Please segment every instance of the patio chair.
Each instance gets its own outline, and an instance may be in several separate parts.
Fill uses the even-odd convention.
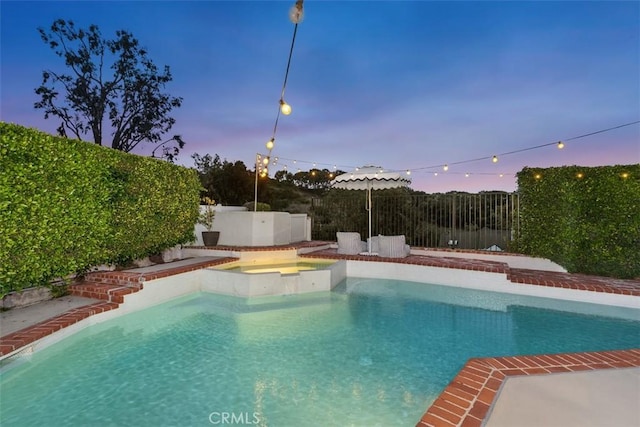
[[[367,246],[366,242],[362,241],[359,232],[336,232],[338,247],[337,254],[355,255],[367,250]]]
[[[404,235],[390,236],[385,236],[381,235],[377,237],[377,241],[372,239],[372,251],[377,242],[377,251],[380,257],[397,258],[404,258],[410,254],[410,246],[406,244],[406,239]]]

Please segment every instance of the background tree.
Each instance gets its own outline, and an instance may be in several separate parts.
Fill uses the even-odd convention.
[[[63,58],[71,74],[63,74],[48,70],[43,71],[43,84],[34,91],[42,98],[34,104],[35,108],[44,110],[46,119],[54,115],[62,120],[57,132],[66,137],[68,132],[79,140],[90,133],[95,144],[103,145],[105,119],[110,120],[111,147],[128,153],[143,141],[158,145],[152,154],[162,147],[162,156],[172,162],[184,144],[180,134],[164,139],[176,121],[168,115],[173,108],[181,107],[182,98],[174,97],[162,92],[166,84],[172,80],[169,66],[165,66],[161,73],[131,33],[122,30],[116,31],[116,38],[111,40],[103,39],[97,25],[90,25],[87,30],[76,28],[73,22],[60,19],[54,22],[48,32],[41,28],[37,29],[41,37],[59,57]]]
[[[229,205],[240,206],[247,202],[254,200],[254,173],[248,170],[242,161],[237,161],[233,163],[226,160],[222,161],[217,153],[213,158],[209,153],[203,156],[196,153],[192,156],[202,184],[205,190],[207,195],[223,205]]]

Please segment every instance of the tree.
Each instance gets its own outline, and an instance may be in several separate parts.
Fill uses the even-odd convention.
[[[233,163],[226,160],[222,161],[217,153],[214,158],[209,154],[202,156],[195,152],[192,156],[203,187],[207,195],[223,205],[235,205],[240,206],[249,201],[254,200],[254,173],[248,170],[242,161],[237,161]]]
[[[166,139],[164,135],[170,131],[176,120],[168,115],[173,108],[181,107],[182,99],[161,92],[172,79],[169,67],[165,66],[161,72],[130,32],[122,30],[116,31],[116,38],[112,40],[103,39],[97,25],[90,25],[88,30],[76,29],[73,22],[60,19],[51,24],[50,33],[39,27],[40,38],[62,59],[71,71],[69,75],[47,70],[43,71],[43,84],[34,91],[42,98],[34,104],[35,109],[44,109],[45,120],[52,116],[62,119],[57,133],[66,137],[68,130],[77,140],[90,133],[95,144],[103,145],[103,124],[108,118],[111,128],[111,147],[128,153],[143,141],[158,145],[152,152],[162,148],[162,156],[172,162],[185,143],[179,134]]]

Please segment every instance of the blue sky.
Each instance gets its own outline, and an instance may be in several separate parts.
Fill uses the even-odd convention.
[[[525,166],[596,165],[640,163],[640,124],[568,142],[563,151],[551,146],[500,157],[495,165],[490,160],[466,161],[537,146],[640,120],[640,2],[527,2],[335,1],[305,0],[303,22],[299,24],[285,96],[294,113],[280,118],[273,155],[280,159],[275,169],[307,170],[312,167],[348,169],[369,163],[393,170],[412,170],[412,188],[426,192],[500,190],[516,190],[515,174]],[[191,153],[216,154],[230,161],[241,160],[251,169],[257,153],[266,153],[265,143],[272,135],[294,26],[288,19],[288,11],[295,1],[81,1],[0,1],[1,37],[0,119],[54,133],[59,123],[33,108],[43,69],[64,70],[62,62],[41,40],[36,28],[48,28],[56,18],[73,20],[79,28],[97,24],[104,37],[112,38],[117,29],[129,30],[146,47],[157,66],[170,65],[174,80],[165,91],[183,98],[183,106],[171,114],[178,120],[171,133],[181,134],[187,143],[177,162],[192,167]],[[441,165],[463,162],[443,171]],[[139,151],[149,155],[152,145]]]

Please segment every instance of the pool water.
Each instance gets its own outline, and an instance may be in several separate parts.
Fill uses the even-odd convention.
[[[189,426],[225,424],[275,426],[414,426],[427,408],[470,357],[608,350],[640,347],[640,310],[615,308],[397,281],[348,278],[332,292],[247,299],[199,293],[90,327],[50,347],[3,367],[0,377],[0,426],[85,426],[90,425]]]
[[[222,265],[214,268],[230,271],[234,271],[251,274],[264,273],[269,273],[278,272],[282,274],[295,274],[304,271],[325,269],[336,262],[333,260],[326,261],[322,260],[318,260],[316,261],[293,261],[264,264],[252,264],[233,263],[226,265]]]

